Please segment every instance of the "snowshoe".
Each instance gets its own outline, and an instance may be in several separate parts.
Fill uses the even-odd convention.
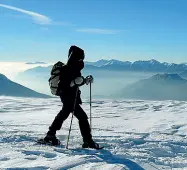
[[[100,144],[98,144],[92,140],[88,142],[85,142],[83,143],[82,148],[90,148],[100,150],[98,149],[103,149],[104,147],[98,145]]]
[[[45,138],[41,139],[40,139],[36,142],[40,144],[45,144],[53,146],[56,146],[61,144],[59,139],[57,139],[55,135],[47,135]]]

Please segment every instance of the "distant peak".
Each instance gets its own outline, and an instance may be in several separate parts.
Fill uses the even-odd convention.
[[[122,62],[122,61],[114,59],[112,59],[108,61],[115,62]]]
[[[150,62],[153,63],[159,63],[157,60],[153,59],[151,59]]]
[[[167,80],[185,80],[183,79],[177,74],[157,74],[153,76],[152,75],[151,79],[158,80],[164,80],[162,79]]]
[[[128,65],[132,63],[128,61],[122,61],[114,59],[112,59],[108,61],[105,65],[114,65],[112,64],[117,65]]]
[[[168,74],[168,78],[174,80],[184,80],[177,74]]]
[[[0,80],[8,80],[8,78],[4,75],[0,73]]]
[[[104,62],[109,60],[101,59],[97,61]]]

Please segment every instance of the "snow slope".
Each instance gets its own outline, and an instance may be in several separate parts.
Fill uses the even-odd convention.
[[[145,170],[166,169],[181,170],[187,169],[187,114],[187,102],[171,101],[134,101],[94,100],[92,109],[93,113],[93,135],[95,140],[100,144],[106,146],[104,150],[81,149],[81,145],[82,141],[78,127],[78,122],[74,118],[69,148],[68,150],[63,147],[54,147],[39,145],[35,144],[34,140],[38,138],[43,137],[52,121],[61,107],[60,99],[43,99],[0,97],[0,169],[7,169],[11,170],[22,169],[34,170],[45,169],[59,169],[64,170],[68,169],[79,170]],[[65,146],[69,127],[70,119],[69,117],[60,131],[58,131],[57,135]],[[83,102],[83,107],[89,114],[89,101]]]

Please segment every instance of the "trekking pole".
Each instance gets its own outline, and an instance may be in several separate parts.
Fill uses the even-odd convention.
[[[71,120],[70,125],[68,137],[66,147],[67,150],[68,148],[69,140],[71,131],[72,123],[75,110],[77,100],[78,90],[78,86],[77,88],[75,98],[73,109]]]
[[[91,81],[90,84],[90,128],[92,133],[92,113],[91,115],[92,109],[91,111],[92,107],[92,102],[91,89]]]

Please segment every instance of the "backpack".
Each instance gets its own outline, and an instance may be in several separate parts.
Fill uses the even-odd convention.
[[[58,62],[54,64],[51,71],[51,75],[48,81],[49,81],[49,83],[50,89],[52,94],[57,96],[61,95],[59,93],[59,88],[58,88],[60,80],[61,71],[63,66],[65,66],[65,64],[60,61],[58,61]]]

